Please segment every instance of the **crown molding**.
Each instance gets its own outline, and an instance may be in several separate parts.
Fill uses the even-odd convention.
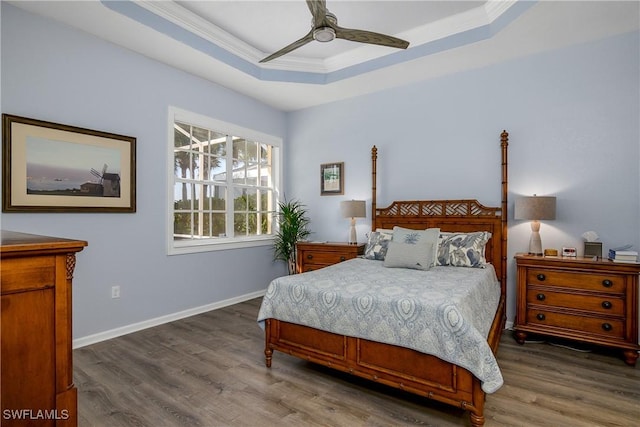
[[[175,1],[142,0],[135,3],[150,12],[188,31],[246,61],[266,70],[272,70],[317,73],[324,74],[338,71],[365,62],[380,58],[397,51],[388,47],[373,45],[360,45],[340,54],[324,59],[309,58],[292,55],[284,56],[263,64],[258,62],[268,54],[248,44],[185,8]],[[411,42],[409,49],[431,42],[449,37],[470,30],[488,25],[503,14],[519,0],[489,0],[478,7],[395,35]]]
[[[258,64],[261,59],[269,54],[260,50],[239,39],[212,23],[200,17],[174,1],[141,0],[135,3],[150,12],[188,31],[253,64]],[[288,57],[275,60],[265,64],[259,64],[260,68],[320,73],[328,72],[322,60],[296,57]]]
[[[399,38],[411,41],[409,49],[442,39],[471,30],[489,25],[507,11],[518,0],[490,0],[483,4],[473,9],[396,34]],[[330,72],[346,68],[367,61],[381,57],[390,53],[389,48],[372,45],[363,45],[349,51],[336,55],[325,60],[326,69]]]
[[[204,19],[180,5],[174,1],[165,1],[141,0],[136,2],[137,5],[147,10],[216,45],[230,52],[243,59],[254,62],[255,58],[260,58],[261,51],[228,33],[219,27]]]
[[[484,4],[484,8],[488,17],[489,23],[493,22],[503,14],[511,7],[516,4],[520,0],[489,0]]]

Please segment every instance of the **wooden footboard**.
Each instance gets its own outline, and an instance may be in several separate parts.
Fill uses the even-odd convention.
[[[477,427],[484,425],[484,408],[485,394],[482,390],[480,381],[467,370],[433,356],[406,348],[331,333],[274,319],[267,319],[265,328],[266,336],[265,354],[267,367],[271,367],[273,351],[276,350],[319,364],[451,405],[459,407],[469,412],[472,426]],[[504,300],[502,298],[487,339],[495,355],[497,350],[504,321]]]

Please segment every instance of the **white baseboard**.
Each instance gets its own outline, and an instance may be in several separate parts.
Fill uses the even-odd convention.
[[[262,290],[221,301],[205,305],[159,317],[113,329],[99,333],[79,338],[73,340],[73,349],[79,348],[96,343],[104,341],[124,335],[181,319],[218,309],[259,297],[264,296],[267,290]],[[509,330],[513,328],[513,321],[506,321],[505,329]]]
[[[73,340],[73,349],[79,348],[96,343],[104,341],[124,335],[192,316],[225,307],[242,302],[259,297],[264,296],[266,290],[262,290],[221,301],[201,306],[159,317],[121,327],[79,338]]]
[[[506,321],[505,324],[505,329],[509,330],[513,329],[513,323],[515,322],[511,321]]]

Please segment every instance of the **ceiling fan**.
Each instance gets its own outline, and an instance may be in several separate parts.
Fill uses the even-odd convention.
[[[267,62],[290,52],[314,40],[321,42],[328,42],[338,38],[356,42],[386,46],[403,49],[407,48],[409,44],[407,41],[391,36],[363,30],[342,28],[337,25],[337,17],[326,8],[326,0],[305,0],[312,15],[312,27],[310,32],[300,39],[283,48],[259,61],[261,63]]]

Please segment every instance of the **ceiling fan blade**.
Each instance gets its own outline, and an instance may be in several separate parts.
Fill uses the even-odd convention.
[[[313,26],[316,28],[321,26],[326,17],[327,11],[326,4],[326,0],[306,0],[309,9],[312,15],[313,19]]]
[[[395,37],[383,34],[362,30],[342,28],[337,26],[332,26],[336,33],[336,38],[339,38],[351,41],[363,43],[380,45],[385,46],[403,49],[405,49],[409,46],[409,42]]]
[[[267,62],[279,57],[292,51],[314,40],[313,33],[312,29],[307,35],[283,48],[259,61],[261,63]]]
[[[307,5],[312,15],[312,28],[310,32],[302,38],[259,61],[261,63],[267,62],[286,54],[314,40],[322,42],[329,42],[335,38],[339,38],[356,42],[386,46],[396,48],[405,49],[409,46],[409,42],[395,37],[383,34],[362,30],[342,28],[337,25],[337,19],[335,15],[329,12],[326,6],[326,0],[306,0]]]

